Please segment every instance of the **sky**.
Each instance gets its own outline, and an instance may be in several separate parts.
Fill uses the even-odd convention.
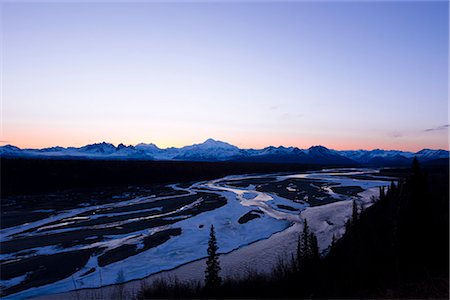
[[[261,148],[271,145],[297,146],[304,149],[317,144],[336,149],[393,149],[415,151],[425,148],[448,149],[449,43],[449,5],[447,1],[401,1],[239,2],[88,2],[11,2],[1,2],[1,145],[10,144],[28,149],[52,146],[77,146],[104,141],[116,144],[154,143],[161,147],[180,146],[201,142],[209,138],[222,140],[243,148]]]

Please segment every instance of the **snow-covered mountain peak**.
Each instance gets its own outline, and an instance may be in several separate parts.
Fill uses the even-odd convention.
[[[406,151],[377,149],[371,150],[357,150],[339,151],[327,148],[321,145],[313,146],[306,150],[293,147],[277,146],[270,146],[263,149],[241,149],[228,143],[209,138],[202,143],[178,148],[173,147],[161,149],[154,144],[141,143],[135,146],[120,144],[116,147],[112,144],[104,142],[78,147],[53,147],[41,149],[23,149],[10,145],[0,146],[0,157],[53,158],[128,159],[204,161],[236,161],[259,162],[288,163],[323,164],[354,164],[358,163],[376,165],[409,165],[414,155],[422,162],[449,157],[449,151],[443,150],[424,149],[415,153]]]
[[[330,150],[326,147],[321,145],[314,145],[309,148],[307,149],[310,150],[315,149],[320,150],[318,149],[325,150]]]
[[[115,149],[120,150],[128,147],[126,146],[122,143],[120,143],[117,147],[117,148]],[[130,147],[132,147],[131,145]]]
[[[332,152],[331,150],[325,147],[320,145],[315,145],[317,146],[310,146],[312,147],[308,148],[308,152],[313,153],[327,154],[331,154]]]
[[[160,150],[160,148],[156,145],[153,143],[140,143],[136,145],[135,148],[139,149],[156,150]]]
[[[261,154],[266,155],[277,154],[275,155],[286,154],[292,154],[292,153],[300,151],[298,148],[294,147],[288,147],[280,146],[276,147],[274,146],[270,146],[261,150]]]
[[[415,153],[417,156],[422,157],[429,158],[427,157],[440,158],[448,158],[449,156],[449,151],[440,149],[436,150],[429,149],[425,148],[427,149],[423,149]]]
[[[204,142],[200,144],[195,144],[190,146],[186,146],[178,149],[177,153],[174,159],[183,160],[206,160],[210,161],[219,160],[224,160],[229,159],[235,156],[239,155],[241,150],[237,147],[228,143],[216,140],[210,138]]]
[[[195,144],[191,146],[187,146],[187,147],[206,148],[210,149],[210,148],[229,149],[239,149],[239,148],[235,146],[225,142],[212,139],[213,138],[210,138],[208,139],[202,143],[198,144]]]
[[[66,148],[60,146],[56,146],[54,147],[50,147],[41,149],[38,151],[45,152],[53,152],[64,151]]]
[[[17,151],[20,151],[21,149],[15,146],[8,144],[3,146],[0,148],[3,150]]]
[[[116,149],[116,147],[112,144],[104,142],[100,142],[102,143],[96,143],[87,145],[80,148],[81,151],[92,153],[101,153],[108,154],[113,153]]]

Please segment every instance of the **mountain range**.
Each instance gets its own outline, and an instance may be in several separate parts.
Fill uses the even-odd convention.
[[[421,162],[427,162],[448,160],[450,151],[440,150],[424,149],[415,153],[411,152],[395,150],[354,150],[342,151],[330,149],[323,146],[313,146],[307,149],[300,149],[296,147],[271,146],[261,149],[241,149],[228,143],[211,139],[209,139],[202,143],[178,148],[173,147],[162,149],[153,144],[141,143],[135,146],[120,144],[116,146],[106,142],[91,144],[77,148],[73,147],[55,147],[39,149],[23,149],[10,145],[0,146],[0,157],[21,158],[66,159],[94,159],[143,160],[199,161],[225,161],[248,162],[283,163],[324,164],[343,165],[359,164],[372,165],[403,165],[410,164],[414,156]]]

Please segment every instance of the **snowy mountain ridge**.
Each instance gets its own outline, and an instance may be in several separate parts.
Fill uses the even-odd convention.
[[[272,146],[261,149],[242,149],[228,143],[208,138],[205,142],[177,148],[174,147],[163,149],[153,144],[140,143],[135,146],[121,144],[117,146],[104,142],[86,145],[78,148],[74,147],[63,148],[59,146],[40,149],[21,149],[12,145],[0,146],[0,157],[45,158],[90,159],[113,159],[130,160],[134,159],[151,160],[202,161],[227,161],[260,162],[300,163],[323,164],[384,164],[409,163],[412,158],[416,157],[420,160],[425,161],[449,158],[449,151],[440,149],[438,150],[424,149],[415,153],[406,151],[377,149],[371,150],[334,150],[318,145],[303,150],[296,147]]]

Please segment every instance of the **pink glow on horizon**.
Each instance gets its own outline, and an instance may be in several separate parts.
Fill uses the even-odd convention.
[[[418,143],[417,136],[392,138],[372,137],[359,137],[347,138],[328,136],[322,136],[312,137],[305,134],[305,137],[292,138],[279,135],[264,136],[240,134],[230,135],[210,136],[201,134],[191,138],[180,136],[158,136],[141,138],[145,135],[131,134],[125,134],[126,130],[113,135],[110,130],[104,130],[94,133],[87,130],[64,129],[52,127],[30,129],[11,129],[2,138],[1,145],[10,144],[22,148],[43,148],[55,146],[70,147],[78,147],[93,143],[108,142],[117,145],[121,143],[128,145],[135,145],[139,143],[155,143],[159,148],[178,147],[201,143],[210,138],[226,142],[241,148],[249,148],[260,149],[270,146],[297,147],[301,149],[306,149],[312,146],[321,145],[330,149],[341,150],[357,150],[361,149],[368,150],[376,149],[397,150],[416,152],[425,148],[449,150],[448,138],[443,138],[442,134],[423,134],[423,138]]]

